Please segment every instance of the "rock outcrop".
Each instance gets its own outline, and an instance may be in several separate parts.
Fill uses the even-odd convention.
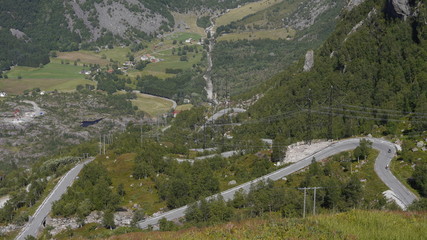
[[[366,0],[350,0],[345,8],[346,9],[349,11],[350,11],[355,7],[359,5],[365,1]]]
[[[307,72],[309,71],[313,68],[314,64],[314,52],[313,50],[309,50],[309,52],[308,50],[305,56],[305,61],[303,69],[306,73]]]
[[[397,17],[403,18],[405,21],[407,17],[411,15],[411,9],[409,4],[409,0],[389,0],[388,2],[388,6],[389,12],[392,16]]]

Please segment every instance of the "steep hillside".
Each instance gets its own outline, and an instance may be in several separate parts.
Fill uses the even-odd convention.
[[[218,42],[213,52],[213,63],[212,77],[218,96],[223,97],[229,94],[234,95],[241,94],[257,86],[281,71],[301,57],[309,49],[316,49],[323,43],[334,29],[337,19],[346,3],[342,0],[334,1],[327,0],[315,1],[311,0],[295,1],[282,0],[284,1],[275,1],[274,5],[255,13],[244,16],[238,20],[222,26],[217,26]]]
[[[104,45],[118,43],[129,43],[129,41],[139,41],[150,38],[160,32],[167,32],[173,29],[175,22],[172,12],[176,11],[180,12],[193,11],[204,12],[223,11],[254,0],[237,0],[229,1],[195,0],[180,1],[174,0],[161,1],[151,0],[122,0],[118,1],[106,0],[56,0],[52,1],[44,0],[33,1],[17,0],[4,0],[0,7],[0,47],[0,70],[4,70],[13,65],[37,66],[48,63],[47,54],[50,50],[70,51],[77,50],[81,47],[87,48],[91,47],[86,43],[95,42],[99,45]],[[19,40],[13,43],[13,39]]]
[[[346,137],[356,134],[368,134],[376,131],[382,134],[400,134],[397,130],[402,126],[406,133],[422,131],[426,127],[424,117],[427,110],[426,100],[427,88],[425,63],[427,59],[426,30],[425,16],[427,12],[426,5],[421,1],[411,2],[409,15],[395,14],[399,10],[394,8],[390,1],[368,1],[350,11],[345,11],[332,36],[314,54],[314,68],[303,71],[303,60],[264,85],[265,96],[252,107],[248,115],[255,119],[279,114],[279,116],[266,126],[262,123],[249,126],[241,130],[242,134],[255,131],[272,138],[282,135],[288,138],[306,139],[311,138],[333,138]],[[290,117],[286,113],[290,111],[298,111],[312,109]],[[387,131],[382,130],[377,126],[387,126]]]

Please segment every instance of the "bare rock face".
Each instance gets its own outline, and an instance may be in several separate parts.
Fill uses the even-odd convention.
[[[296,12],[291,15],[283,19],[285,26],[288,27],[299,30],[305,29],[313,25],[320,16],[337,5],[336,1],[314,0],[309,0],[307,1],[302,1],[298,6]]]
[[[406,20],[407,17],[411,15],[411,10],[409,4],[409,0],[389,0],[389,9],[391,9],[393,11],[390,13],[396,17],[401,17]]]
[[[306,53],[305,58],[305,63],[303,68],[304,72],[308,72],[309,71],[313,68],[314,64],[314,51],[312,50],[310,50]]]
[[[15,29],[11,28],[10,31],[12,35],[18,39],[24,39],[24,40],[28,39],[27,35],[23,32],[17,29]]]
[[[349,11],[350,11],[355,7],[359,5],[365,1],[366,0],[350,0],[345,8],[346,9]]]
[[[65,2],[69,10],[65,15],[68,23],[68,28],[82,36],[82,27],[77,28],[78,21],[82,22],[90,35],[90,40],[95,41],[103,35],[105,30],[117,36],[125,38],[133,31],[141,31],[147,34],[152,34],[157,31],[164,23],[168,23],[170,21],[160,14],[156,13],[145,7],[143,3],[137,0],[107,1],[108,0],[96,1],[91,8],[85,7],[86,0],[74,0],[74,1]]]

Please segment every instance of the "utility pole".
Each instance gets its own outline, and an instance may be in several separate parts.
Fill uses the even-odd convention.
[[[309,88],[307,100],[308,108],[307,125],[307,130],[306,143],[310,145],[311,145],[312,137],[312,111],[311,113],[312,108],[311,89]]]
[[[303,218],[305,218],[306,214],[306,192],[307,188],[304,188],[304,199],[303,214]]]
[[[106,152],[106,142],[105,135],[103,135],[103,139],[104,145],[103,143],[104,146],[103,153],[105,156]]]
[[[204,123],[203,128],[204,133],[203,131],[204,138],[203,141],[203,149],[207,148],[206,147],[206,123]]]
[[[307,190],[314,190],[313,205],[313,215],[317,214],[316,213],[316,193],[317,189],[320,189],[324,187],[305,187],[303,188],[297,188],[300,190],[304,190],[304,197],[303,214],[303,218],[305,218],[306,214],[306,194]]]
[[[140,142],[142,148],[143,137],[142,132],[142,122],[141,120],[140,131]]]
[[[332,85],[331,85],[330,89],[329,100],[329,117],[328,122],[329,120],[328,127],[328,134],[327,138],[330,140],[334,139],[333,138],[333,126],[332,109],[332,105],[333,89],[334,89]]]
[[[317,188],[314,188],[314,192],[313,203],[313,215],[316,215],[316,192]]]
[[[99,154],[102,155],[102,135],[100,135],[99,148]]]

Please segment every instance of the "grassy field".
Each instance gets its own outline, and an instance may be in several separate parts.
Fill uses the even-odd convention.
[[[28,89],[38,88],[49,91],[53,90],[64,91],[71,91],[75,90],[76,86],[80,84],[89,84],[94,85],[94,82],[84,79],[84,76],[79,73],[83,68],[82,66],[75,66],[72,64],[61,64],[58,59],[52,59],[52,62],[46,65],[42,68],[18,67],[13,68],[8,74],[9,79],[0,79],[0,88],[10,94],[19,94]]]
[[[102,59],[102,56],[98,54],[91,51],[87,51],[81,50],[82,51],[68,52],[59,52],[57,58],[63,60],[72,62],[80,60],[79,63],[94,64],[98,64],[102,66],[109,64],[109,60],[105,59]]]
[[[292,29],[273,29],[271,30],[261,30],[249,32],[244,32],[225,34],[221,35],[218,39],[218,41],[242,40],[245,39],[249,40],[264,39],[269,39],[276,40],[280,39],[293,38],[295,35],[296,31]]]
[[[171,109],[173,105],[172,102],[158,97],[152,96],[145,94],[137,94],[137,99],[132,100],[133,105],[138,107],[138,109],[147,113],[151,116],[154,117],[166,113]]]
[[[166,37],[165,40],[170,40],[171,42],[174,40],[180,41],[184,41],[190,38],[191,38],[196,41],[200,41],[198,40],[201,39],[202,35],[197,33],[189,32],[178,32]]]
[[[122,63],[129,60],[128,59],[127,56],[126,58],[127,53],[131,52],[130,48],[128,47],[116,47],[112,49],[105,49],[101,51],[98,53],[96,53],[97,55],[103,57],[101,56],[105,55],[107,60],[112,59],[115,61],[119,61],[117,62]]]
[[[68,61],[72,64],[75,60],[76,61],[80,60],[79,65],[80,63],[93,64],[98,64],[104,66],[110,63],[110,58],[114,61],[118,61],[119,63],[123,63],[129,59],[125,56],[131,51],[129,47],[118,47],[118,46],[112,49],[103,49],[98,53],[91,51],[83,50],[72,52],[59,52],[57,59]]]
[[[187,27],[189,27],[189,29],[185,29],[185,32],[196,33],[203,36],[205,35],[204,29],[197,26],[196,22],[197,20],[197,16],[194,14],[184,14],[175,12],[171,13],[173,14],[175,21],[175,22],[180,23],[182,22],[186,24]]]
[[[223,25],[226,25],[234,21],[236,21],[240,20],[246,16],[250,15],[268,8],[282,1],[283,0],[262,0],[262,1],[250,3],[243,6],[239,8],[232,9],[227,13],[221,16],[215,20],[215,23],[216,27]]]
[[[194,106],[191,104],[183,104],[185,105],[181,105],[177,106],[176,110],[179,111],[184,111],[189,110]]]
[[[165,60],[161,62],[148,64],[144,71],[152,72],[165,73],[166,68],[181,69],[188,69],[192,68],[193,64],[196,64],[200,62],[202,57],[202,51],[200,45],[199,48],[199,53],[192,52],[188,52],[187,55],[188,61],[180,61],[180,57],[176,54],[172,56],[172,51],[171,49],[156,53],[151,54],[158,58],[164,59]]]

